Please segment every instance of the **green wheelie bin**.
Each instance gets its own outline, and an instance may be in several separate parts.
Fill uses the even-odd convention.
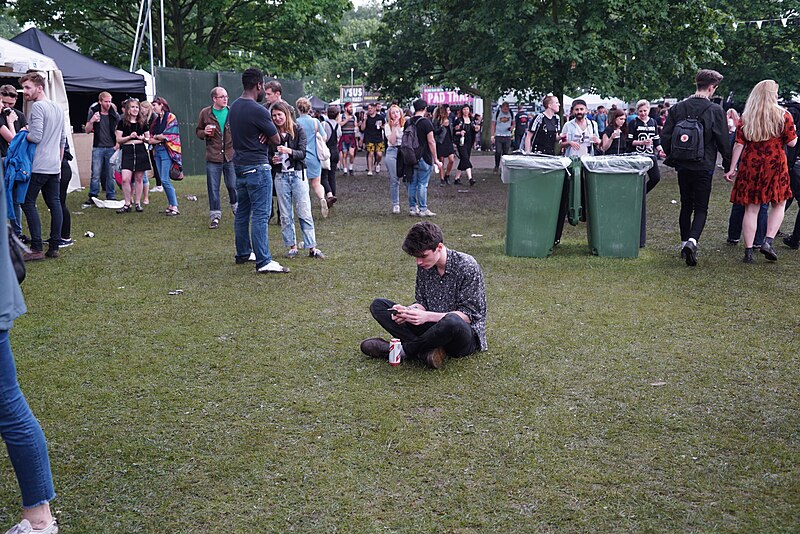
[[[509,185],[508,192],[505,251],[508,256],[545,258],[552,253],[556,231],[556,226],[564,183],[571,160],[564,157],[544,155],[505,155],[501,161],[501,180]]]
[[[593,254],[605,257],[632,258],[638,257],[639,252],[643,196],[644,192],[644,177],[653,164],[652,158],[636,155],[616,155],[612,156],[581,156],[585,185],[584,208],[586,212],[588,241]]]

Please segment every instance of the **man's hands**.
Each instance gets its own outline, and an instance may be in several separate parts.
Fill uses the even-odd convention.
[[[393,313],[392,318],[395,323],[399,324],[410,323],[408,324],[419,325],[429,321],[426,320],[428,312],[418,307],[406,307],[398,304],[391,308],[398,311],[394,315]]]

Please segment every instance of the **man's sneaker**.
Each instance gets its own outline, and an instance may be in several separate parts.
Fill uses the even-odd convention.
[[[414,216],[414,217],[419,215],[419,210],[416,206],[409,209],[409,216]]]
[[[790,237],[784,237],[783,240],[784,244],[788,247],[792,249],[796,250],[800,248],[800,242],[794,240]]]
[[[7,534],[58,534],[59,530],[56,520],[53,520],[45,529],[33,529],[32,524],[26,519],[23,520],[5,533]]]
[[[217,229],[219,226],[220,219],[218,218],[213,218],[210,223],[209,225],[209,229]]]
[[[32,250],[29,252],[23,252],[23,260],[26,262],[33,261],[37,261],[44,260],[45,256],[43,251],[38,251]]]
[[[74,240],[70,238],[66,238],[66,239],[62,238],[59,242],[59,248],[63,248],[71,246],[76,242]]]
[[[261,274],[270,273],[268,274],[277,273],[287,273],[291,271],[288,268],[284,267],[274,260],[271,260],[269,263],[256,270],[257,273]]]
[[[321,259],[325,259],[325,255],[322,252],[322,251],[316,248],[310,249],[309,256],[311,258]]]
[[[59,254],[58,247],[49,247],[45,255],[48,258],[58,258]]]
[[[418,216],[423,217],[433,217],[437,214],[433,212],[426,208],[427,209],[421,210],[419,211]]]
[[[445,350],[441,346],[436,348],[424,354],[421,359],[429,366],[435,369],[439,369],[443,366],[446,356]]]
[[[254,252],[251,252],[251,253],[248,258],[236,257],[235,259],[235,263],[238,264],[244,264],[250,262],[255,262],[256,260],[256,256]]]
[[[285,257],[289,259],[294,259],[297,257],[298,253],[298,248],[291,248],[286,252]]]
[[[148,191],[152,192],[163,192],[163,186],[155,186]]]
[[[398,205],[393,205],[392,209],[392,213],[395,214],[399,214],[400,212],[400,206]]]
[[[372,358],[388,360],[390,345],[388,341],[382,338],[376,337],[368,338],[361,342],[360,349],[364,354]]]
[[[689,266],[697,266],[697,245],[691,241],[687,241],[682,250],[682,255],[684,255],[686,264]]]
[[[739,244],[740,240],[741,239],[736,239],[728,238],[726,241],[728,245],[734,246]]]

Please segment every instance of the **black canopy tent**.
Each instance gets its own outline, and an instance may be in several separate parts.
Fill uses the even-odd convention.
[[[112,94],[113,99],[118,105],[129,96],[145,98],[145,81],[142,75],[129,72],[87,57],[59,42],[49,35],[36,28],[31,28],[12,38],[11,41],[52,58],[61,70],[70,106],[70,119],[75,132],[80,132],[86,120],[89,106],[96,101],[99,92],[106,91]]]

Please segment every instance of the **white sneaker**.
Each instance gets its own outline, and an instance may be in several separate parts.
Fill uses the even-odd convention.
[[[376,164],[376,172],[378,175],[381,171],[381,168],[379,163],[377,166]]]
[[[431,217],[436,216],[436,213],[430,211],[430,210],[426,208],[426,209],[419,211],[418,216],[423,217]]]
[[[151,187],[150,192],[162,192],[164,191],[163,186],[156,186],[152,188]]]
[[[367,174],[367,176],[373,176],[373,172],[372,171],[368,171]]]
[[[58,526],[55,520],[44,529],[33,529],[31,523],[26,519],[23,520],[5,533],[7,534],[57,534],[59,531]]]
[[[400,206],[398,205],[393,205],[392,209],[392,213],[395,214],[399,214],[400,212]]]
[[[409,216],[418,216],[419,214],[418,206],[417,208],[416,206],[414,207],[409,209]]]
[[[328,206],[327,201],[324,197],[319,199],[320,202],[321,212],[323,218],[327,218],[329,213],[329,209]]]
[[[256,272],[261,274],[266,273],[286,273],[290,272],[289,268],[283,267],[276,261],[272,259],[269,263],[256,270]]]

